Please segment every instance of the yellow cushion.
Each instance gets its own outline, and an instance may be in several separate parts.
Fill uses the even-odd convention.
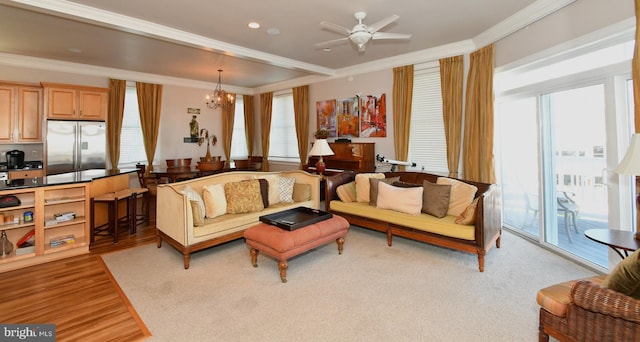
[[[448,212],[447,210],[447,215],[459,216],[472,202],[474,199],[477,191],[477,187],[473,185],[454,179],[446,177],[439,177],[437,180],[437,184],[451,184],[451,191]]]
[[[264,209],[264,207],[260,191],[260,186],[259,182],[256,178],[255,180],[250,180],[226,183],[224,186],[227,205],[227,213],[232,214],[245,213],[259,211]]]
[[[311,199],[311,184],[294,183],[293,193],[292,197],[293,197],[294,202],[301,202],[306,201]]]
[[[195,227],[201,226],[204,222],[204,216],[201,211],[200,205],[199,205],[198,201],[194,200],[190,200],[191,210],[192,208],[193,223]]]
[[[374,178],[381,179],[385,178],[384,173],[360,173],[355,176],[356,190],[356,196],[357,202],[365,202],[369,203],[370,199],[370,185],[369,178]]]
[[[538,291],[536,299],[538,304],[548,312],[558,317],[565,317],[571,300],[570,295],[572,286],[577,282],[577,279],[565,282],[559,283],[542,289]],[[606,275],[604,275],[585,279],[601,285]]]
[[[336,188],[336,192],[339,199],[344,202],[353,202],[357,201],[356,192],[356,185],[355,181],[354,181],[344,184],[341,185]]]

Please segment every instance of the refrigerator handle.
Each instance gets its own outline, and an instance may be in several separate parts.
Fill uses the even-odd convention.
[[[73,161],[74,169],[77,170],[79,169],[79,157],[78,155],[79,151],[78,147],[80,134],[78,125],[77,122],[74,126],[74,140],[75,142],[73,146]]]

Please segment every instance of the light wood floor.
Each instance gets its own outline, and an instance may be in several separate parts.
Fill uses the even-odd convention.
[[[74,257],[0,274],[0,324],[56,324],[56,341],[141,341],[151,335],[113,278],[99,255],[155,242],[155,221],[153,213],[150,222],[147,226],[139,225],[137,235],[129,236],[127,231],[121,230],[119,242],[115,245],[111,237],[96,237],[96,242],[90,246],[90,254]],[[156,213],[153,207],[151,212]]]

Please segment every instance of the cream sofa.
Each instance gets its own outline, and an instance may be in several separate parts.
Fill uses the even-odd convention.
[[[184,257],[184,268],[189,269],[190,253],[243,237],[244,230],[258,223],[260,216],[274,213],[301,206],[319,209],[320,203],[320,176],[311,174],[300,170],[272,172],[235,171],[217,174],[174,183],[158,185],[157,194],[156,218],[157,234],[157,245],[160,249],[163,240],[168,243],[182,253]],[[205,218],[203,224],[195,227],[191,202],[182,191],[188,186],[202,194],[202,189],[204,185],[223,184],[251,179],[279,177],[295,178],[295,184],[307,184],[311,187],[306,200],[290,203],[279,203],[270,205],[262,210],[238,214],[226,214],[213,218]]]

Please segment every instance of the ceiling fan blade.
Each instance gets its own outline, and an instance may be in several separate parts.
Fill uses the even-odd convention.
[[[369,33],[374,33],[386,26],[399,19],[399,16],[395,14],[387,18],[381,20],[373,24],[367,25]]]
[[[381,39],[409,39],[413,36],[410,34],[388,33],[382,32],[377,32],[372,35],[372,39],[376,40]]]
[[[326,41],[314,44],[316,45],[314,46],[321,48],[334,46],[342,44],[347,42],[349,38],[347,37],[343,37],[345,38],[342,38]]]
[[[351,32],[351,30],[346,28],[342,26],[331,22],[325,21],[321,21],[319,24],[325,28],[338,33],[349,35]]]

